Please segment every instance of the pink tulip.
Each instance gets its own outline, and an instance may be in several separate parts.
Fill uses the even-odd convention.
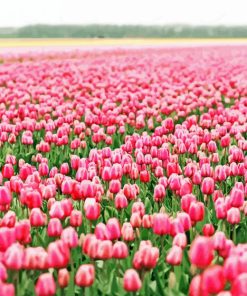
[[[15,236],[16,240],[20,242],[25,244],[30,243],[31,239],[31,228],[30,221],[26,219],[24,220],[25,219],[21,220],[17,223],[16,222],[15,229]]]
[[[46,215],[40,210],[42,209],[37,208],[33,208],[31,211],[29,218],[31,226],[34,227],[40,227],[45,225],[46,221]]]
[[[191,219],[189,215],[189,214],[181,212],[182,213],[178,213],[177,215],[177,219],[182,223],[184,231],[188,231],[191,227],[192,226]]]
[[[169,217],[165,214],[161,214],[155,214],[153,218],[153,231],[155,234],[162,235],[169,234],[170,232],[170,221]]]
[[[204,268],[208,266],[212,261],[214,256],[213,251],[213,245],[210,239],[210,238],[199,236],[192,242],[189,255],[190,259],[190,262],[200,268]]]
[[[123,259],[127,257],[128,255],[128,249],[127,245],[124,242],[118,241],[113,245],[113,250],[112,257],[116,259]]]
[[[54,218],[50,219],[50,220],[48,224],[47,231],[48,236],[53,237],[59,237],[61,235],[62,231],[62,226],[61,221],[57,218]]]
[[[5,282],[6,281],[8,276],[7,271],[7,270],[4,264],[0,263],[0,278],[1,282]]]
[[[189,210],[188,212],[190,217],[192,221],[196,222],[201,221],[204,219],[204,215],[205,211],[204,204],[201,202],[192,202],[189,208]]]
[[[214,234],[215,230],[213,225],[211,224],[205,224],[203,227],[202,231],[204,236],[212,236]]]
[[[242,206],[244,202],[244,191],[240,189],[234,187],[231,192],[230,196],[231,206],[234,207],[238,207],[238,208]]]
[[[145,228],[152,228],[153,226],[153,217],[154,216],[150,215],[145,214],[142,218],[142,227]]]
[[[73,227],[70,226],[64,229],[63,230],[61,234],[61,240],[67,244],[69,248],[74,248],[78,246],[78,235],[76,231]]]
[[[64,268],[68,265],[70,257],[70,252],[69,248],[65,242],[61,240],[56,240],[58,241],[53,242],[48,245],[47,254],[48,252],[48,258],[47,258],[49,266],[52,268]]]
[[[119,221],[115,218],[110,218],[107,222],[106,227],[109,234],[110,239],[113,240],[119,239],[121,235],[121,229]]]
[[[52,274],[48,273],[45,273],[40,275],[37,282],[35,286],[35,292],[37,296],[51,296],[55,295],[56,291],[56,285],[53,277]]]
[[[186,234],[182,233],[178,233],[173,239],[173,247],[174,245],[178,246],[183,249],[186,247],[187,243],[187,239]]]
[[[184,211],[188,213],[190,206],[192,202],[196,201],[196,197],[192,194],[187,194],[183,196],[182,195],[181,202],[181,207],[183,210]]]
[[[0,186],[0,204],[1,206],[5,206],[10,204],[12,200],[12,196],[11,193],[8,188],[4,186]]]
[[[225,285],[226,280],[225,280],[223,272],[223,267],[218,265],[213,265],[215,266],[209,267],[203,272],[201,280],[201,288],[204,293],[213,294],[220,293],[218,292],[222,291]]]
[[[181,247],[180,247],[176,245],[174,245],[169,251],[166,257],[166,262],[170,264],[171,265],[180,265],[182,261],[183,252]]]
[[[128,201],[126,197],[123,193],[119,192],[120,193],[117,193],[115,197],[115,201],[114,201],[116,209],[118,209],[118,210],[126,208],[128,205]]]
[[[166,192],[165,187],[161,184],[157,184],[154,188],[154,199],[156,202],[160,202],[161,201],[165,198]]]
[[[227,258],[224,263],[224,277],[229,281],[233,282],[236,278],[240,272],[240,265],[239,258],[236,256],[231,256]]]
[[[231,224],[238,224],[240,222],[241,218],[240,212],[238,208],[230,208],[227,212],[227,221]]]
[[[90,220],[97,220],[99,218],[100,214],[100,204],[96,202],[97,201],[93,198],[87,198],[84,205],[85,215],[86,213],[86,218]]]
[[[136,213],[140,213],[139,214],[142,218],[145,213],[145,204],[144,206],[143,202],[139,202],[141,201],[137,202],[134,202],[132,206],[131,212],[133,213],[131,214],[138,212]]]
[[[121,184],[119,180],[111,180],[109,184],[109,191],[112,193],[117,194],[119,192],[121,188]]]
[[[59,269],[58,274],[58,283],[61,288],[63,288],[67,287],[69,283],[70,275],[67,269],[65,268],[61,269]]]
[[[6,251],[4,254],[4,263],[7,268],[13,270],[20,270],[22,267],[23,262],[24,250],[22,246],[17,243],[16,244],[12,244]]]
[[[135,237],[133,228],[131,224],[127,222],[125,222],[122,227],[121,232],[123,240],[128,241],[133,241]]]
[[[16,220],[16,216],[15,212],[11,211],[8,211],[3,217],[1,221],[0,222],[0,226],[3,227],[5,226],[11,228],[15,226]]]
[[[3,295],[14,296],[15,294],[15,289],[14,284],[6,283],[0,283],[0,295],[1,295],[5,296]]]
[[[158,261],[159,257],[159,249],[155,247],[152,247],[152,245],[143,245],[145,246],[140,245],[139,249],[135,254],[133,260],[133,267],[136,269],[153,269],[156,265]]]
[[[85,264],[80,266],[76,273],[75,280],[76,285],[83,287],[87,287],[92,285],[94,281],[95,277],[95,270],[93,265],[91,264]]]
[[[14,169],[12,165],[12,164],[7,163],[7,164],[4,165],[2,169],[2,174],[4,178],[9,179],[14,175]]]
[[[142,285],[140,278],[137,272],[133,269],[129,269],[125,271],[124,278],[124,283],[123,285],[125,290],[129,292],[134,292],[138,291],[141,287]]]
[[[97,251],[97,255],[96,255],[98,259],[105,260],[110,259],[112,258],[113,250],[113,246],[111,241],[109,240],[105,240],[103,241],[99,241]]]
[[[245,295],[247,295],[247,273],[243,273],[239,275],[238,276],[234,281],[231,290],[232,296]]]
[[[200,296],[202,291],[201,290],[201,275],[195,275],[197,276],[193,277],[189,287],[189,296]]]
[[[150,182],[150,175],[148,171],[142,171],[140,174],[140,180],[141,182],[146,183]]]
[[[142,221],[140,214],[137,212],[135,213],[133,213],[130,218],[130,222],[133,227],[133,228],[137,228],[141,227]]]
[[[214,180],[212,178],[208,177],[207,177],[205,178],[204,178],[201,184],[201,190],[203,194],[210,195],[214,192],[215,186]]]

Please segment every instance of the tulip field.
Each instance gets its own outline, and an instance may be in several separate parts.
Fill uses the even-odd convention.
[[[99,295],[120,296],[124,295],[199,296],[247,296],[247,47],[234,45],[181,48],[136,48],[79,50],[0,54],[0,296],[46,296]]]

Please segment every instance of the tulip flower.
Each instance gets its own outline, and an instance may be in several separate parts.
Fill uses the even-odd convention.
[[[169,217],[165,214],[163,214],[159,213],[161,214],[156,214],[153,218],[153,230],[155,234],[162,235],[169,234],[170,232],[170,221]]]
[[[134,292],[138,291],[141,288],[142,284],[138,274],[134,269],[127,269],[124,275],[124,283],[123,285],[125,290],[129,292]]]
[[[118,259],[123,259],[127,257],[129,252],[128,253],[128,248],[126,244],[124,242],[118,241],[113,245],[112,256],[113,258]]]
[[[59,269],[58,274],[58,283],[61,288],[63,288],[67,287],[69,283],[70,275],[67,269],[65,268],[63,269]]]
[[[190,260],[191,263],[200,268],[204,268],[208,266],[212,261],[214,256],[213,251],[213,244],[210,238],[199,236],[193,241],[193,242],[191,246],[189,254]]]
[[[87,198],[84,205],[85,215],[86,213],[86,218],[90,220],[97,220],[99,218],[100,214],[100,204],[96,202],[94,198]]]
[[[95,270],[93,265],[91,264],[82,264],[78,269],[75,276],[75,281],[76,285],[83,287],[87,287],[92,285],[95,279]]]
[[[214,179],[211,178],[211,177],[208,177],[204,178],[201,184],[201,189],[202,193],[206,195],[210,195],[214,192],[215,186]]]
[[[169,250],[169,251],[166,257],[166,262],[170,264],[171,265],[180,265],[182,261],[182,254],[183,256],[182,250],[179,246],[175,245]]]
[[[55,295],[56,291],[56,285],[53,277],[52,274],[48,273],[45,273],[40,275],[37,282],[35,286],[35,292],[37,296],[51,296]]]
[[[244,45],[223,47],[204,47],[203,52],[196,47],[175,49],[151,48],[78,51],[60,51],[0,53],[0,141],[1,153],[0,188],[0,296],[17,294],[46,296],[62,293],[78,294],[81,288],[95,285],[86,290],[86,294],[115,294],[122,278],[124,292],[160,295],[163,286],[165,293],[183,294],[192,296],[207,295],[230,296],[247,295],[247,251],[245,218],[247,214],[247,73],[246,50]],[[161,268],[169,270],[168,287],[164,287],[164,280]],[[179,264],[182,285],[176,283],[177,269]],[[105,276],[109,278],[108,287],[105,283]]]
[[[203,272],[201,280],[201,288],[203,292],[211,294],[215,294],[218,293],[223,290],[226,281],[224,277],[223,271],[223,267],[218,265],[213,265],[215,266],[209,267]]]

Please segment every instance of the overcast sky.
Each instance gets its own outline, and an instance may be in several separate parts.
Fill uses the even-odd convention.
[[[90,23],[125,24],[171,24],[175,23],[198,24],[206,24],[210,25],[225,24],[233,25],[242,24],[247,24],[247,0],[0,0],[0,27],[7,26],[21,26],[31,24],[43,23],[52,24],[86,24]]]

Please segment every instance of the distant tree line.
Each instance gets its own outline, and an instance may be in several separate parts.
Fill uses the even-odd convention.
[[[242,38],[247,37],[247,26],[199,26],[177,25],[152,26],[134,25],[33,25],[19,28],[0,28],[0,38],[129,38],[133,37],[140,38]]]

